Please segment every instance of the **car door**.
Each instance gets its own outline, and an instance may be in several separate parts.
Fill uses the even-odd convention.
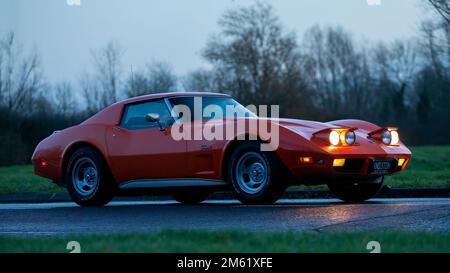
[[[124,106],[123,115],[121,119],[120,125],[108,129],[107,136],[107,142],[110,159],[114,175],[119,182],[169,178],[183,178],[187,176],[186,161],[186,140],[176,140],[172,138],[170,125],[173,120],[169,110],[168,105],[164,99],[155,100],[136,103]],[[161,131],[158,122],[147,122],[146,115],[150,113],[158,114],[160,118],[160,124],[166,129]]]
[[[190,109],[191,115],[190,117],[184,120],[184,130],[189,131],[190,138],[187,142],[187,167],[190,171],[190,177],[209,179],[216,179],[220,178],[220,167],[218,163],[220,160],[221,150],[222,146],[220,145],[218,140],[208,140],[202,135],[203,131],[206,127],[215,126],[210,124],[206,124],[206,120],[202,119],[201,115],[195,119],[194,114],[194,97],[177,97],[169,99],[172,106],[183,105]],[[199,97],[203,101],[204,97]],[[222,120],[217,120],[219,124]],[[194,137],[196,134],[200,137]],[[203,108],[199,110],[203,112]]]

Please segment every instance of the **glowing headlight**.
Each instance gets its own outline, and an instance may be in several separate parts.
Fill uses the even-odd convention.
[[[335,146],[339,144],[340,140],[340,136],[338,132],[333,130],[333,131],[330,132],[329,139],[330,144]]]
[[[345,135],[345,142],[347,145],[351,145],[355,143],[356,137],[355,133],[352,131],[347,131]]]
[[[391,136],[391,140],[390,145],[397,145],[399,142],[399,135],[397,131],[395,130],[391,131],[390,130]]]
[[[385,145],[389,145],[391,144],[392,136],[390,131],[386,130],[382,135],[381,137],[382,141]]]

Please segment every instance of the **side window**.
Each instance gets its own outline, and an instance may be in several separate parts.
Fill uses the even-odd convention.
[[[217,118],[221,119],[222,118],[227,115],[227,108],[228,106],[235,111],[234,117],[254,117],[255,115],[243,106],[232,99],[227,97],[212,97],[202,96],[202,106],[201,113],[202,115],[201,119],[205,121]],[[194,120],[194,97],[180,97],[178,98],[173,98],[169,99],[173,107],[180,105],[185,105],[190,109],[191,113],[191,121]],[[220,111],[211,112],[211,116],[203,116],[205,114],[205,110],[209,106],[213,106]]]
[[[155,122],[148,122],[146,119],[146,115],[150,113],[160,114],[160,120],[162,123],[167,122],[170,118],[170,113],[168,109],[164,100],[156,100],[156,101],[127,105],[125,109],[124,114],[121,121],[121,127],[127,129],[131,130],[135,130],[151,128],[158,128],[158,124]]]
[[[194,98],[192,97],[175,97],[177,98],[172,98],[169,100],[171,103],[173,108],[174,106],[181,105],[186,106],[190,109],[191,115],[191,121],[193,120],[194,110]]]
[[[173,107],[177,106],[178,105],[182,105],[186,106],[190,109],[191,115],[191,121],[193,121],[195,117],[194,116],[194,109],[195,111],[194,104],[194,97],[181,97],[177,98],[174,98],[170,99],[170,103],[171,102]],[[220,97],[219,100],[214,100],[214,98],[202,97],[198,97],[202,99],[202,104],[201,115],[203,114],[206,107],[212,104],[217,105],[217,106],[222,108],[222,105],[220,105]],[[209,118],[201,116],[200,118],[203,120],[209,120],[212,118]]]

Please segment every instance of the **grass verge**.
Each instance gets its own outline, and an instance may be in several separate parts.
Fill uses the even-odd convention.
[[[0,236],[0,252],[4,253],[55,252],[60,253],[69,252],[66,248],[67,242],[76,240],[80,243],[82,252],[92,253],[117,252],[135,253],[148,252],[179,253],[177,252],[200,253],[218,252],[227,253],[271,252],[278,253],[367,253],[367,243],[371,241],[378,241],[381,245],[381,252],[391,253],[432,252],[450,252],[450,234],[420,233],[394,231],[386,232],[369,232],[323,233],[274,232],[222,231],[199,231],[185,230],[175,231],[174,230],[150,233],[101,235],[76,235],[64,237],[37,237],[32,238]]]
[[[65,193],[66,189],[60,187],[53,183],[49,180],[38,176],[34,174],[32,165],[16,165],[18,166],[0,167],[0,194],[20,194],[31,193],[42,194]]]
[[[414,147],[411,149],[412,153],[412,160],[406,168],[401,174],[386,177],[386,184],[394,188],[450,188],[450,146],[426,146],[422,147]]]

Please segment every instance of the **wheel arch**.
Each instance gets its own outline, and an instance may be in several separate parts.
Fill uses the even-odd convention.
[[[269,142],[263,140],[258,136],[252,135],[247,133],[239,136],[236,136],[233,140],[229,141],[225,147],[224,146],[224,151],[222,155],[220,167],[220,176],[223,180],[228,182],[227,179],[227,171],[226,171],[228,167],[229,159],[234,150],[240,145],[250,142],[267,143]],[[279,160],[279,157],[278,155],[275,151],[275,153]],[[243,136],[245,140],[240,140],[240,138],[243,138]]]
[[[88,147],[94,149],[102,158],[112,178],[112,173],[106,157],[104,153],[95,145],[87,141],[77,141],[68,146],[64,152],[62,157],[61,170],[61,179],[62,184],[65,184],[65,176],[67,165],[72,154],[77,150],[83,147]]]

